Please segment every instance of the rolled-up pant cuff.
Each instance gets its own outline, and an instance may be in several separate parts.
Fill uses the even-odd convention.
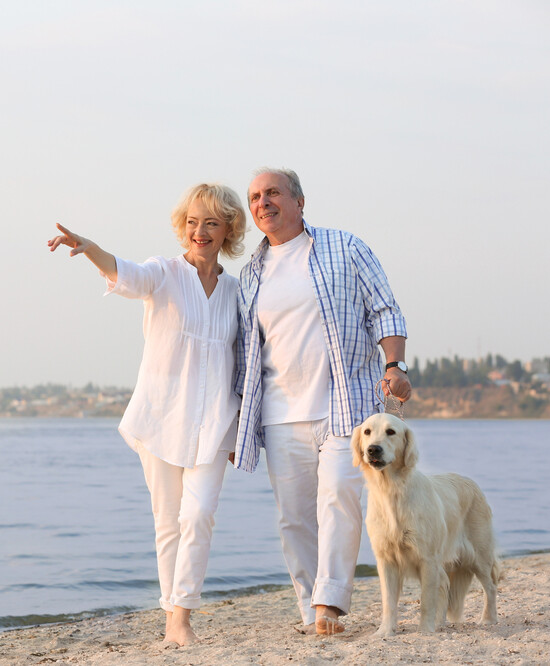
[[[169,601],[166,600],[161,597],[159,600],[160,607],[165,611],[168,612],[173,612],[173,604]]]
[[[171,601],[168,601],[162,598],[159,599],[159,602],[162,609],[167,612],[174,612],[174,606],[176,606],[187,609],[192,610],[200,608],[201,604],[201,598],[195,598],[183,597],[177,598],[173,597]]]
[[[298,607],[301,615],[302,621],[305,626],[312,624],[315,622],[316,613],[315,608],[308,604],[307,605],[303,603],[298,602]]]
[[[171,600],[172,606],[177,606],[185,609],[192,610],[200,608],[201,604],[201,598],[199,597],[182,596],[178,597],[172,595]]]
[[[328,578],[318,578],[315,583],[312,595],[312,607],[319,605],[330,606],[338,608],[344,616],[348,614],[350,609],[353,586],[343,584],[340,581]]]

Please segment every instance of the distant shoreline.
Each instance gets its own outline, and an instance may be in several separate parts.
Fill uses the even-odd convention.
[[[534,388],[530,385],[513,384],[501,386],[433,387],[414,387],[412,399],[405,404],[405,414],[406,418],[453,419],[550,419],[550,392]],[[132,395],[132,390],[125,388],[102,388],[92,387],[76,389],[52,385],[30,389],[0,389],[0,418],[66,417],[70,418],[121,417]]]

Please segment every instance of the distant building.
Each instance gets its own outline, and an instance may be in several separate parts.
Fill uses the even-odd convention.
[[[510,380],[506,378],[506,377],[501,371],[497,370],[492,370],[487,374],[488,379],[494,384],[498,386],[510,385]]]
[[[550,373],[548,372],[539,372],[541,373],[536,373],[532,375],[532,380],[538,382],[542,383],[545,386],[550,389]]]
[[[539,375],[545,375],[550,373],[550,364],[548,359],[534,359],[530,361],[525,363],[525,367],[527,372]]]

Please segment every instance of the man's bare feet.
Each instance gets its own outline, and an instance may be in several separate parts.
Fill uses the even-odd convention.
[[[174,642],[181,646],[187,646],[197,642],[199,640],[190,625],[190,620],[191,610],[182,608],[174,605],[174,610],[169,619],[167,612],[166,631],[165,642]]]
[[[316,633],[320,635],[329,635],[341,633],[346,629],[343,623],[339,621],[340,612],[338,608],[331,606],[316,605],[316,618],[315,623]]]

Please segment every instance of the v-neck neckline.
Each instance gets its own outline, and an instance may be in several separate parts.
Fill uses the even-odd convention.
[[[210,300],[218,290],[218,288],[220,281],[226,273],[224,267],[218,264],[222,270],[217,276],[217,280],[212,292],[208,295],[200,278],[197,267],[195,266],[185,258],[185,254],[179,255],[181,260],[185,266],[189,267],[196,278],[200,286],[201,291],[207,301],[211,301]]]

